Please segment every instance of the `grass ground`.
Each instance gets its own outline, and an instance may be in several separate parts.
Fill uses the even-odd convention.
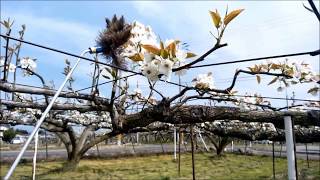
[[[77,170],[70,172],[64,172],[60,171],[63,161],[49,162],[39,162],[37,165],[37,179],[124,179],[158,179],[162,180],[166,179],[192,179],[191,158],[191,153],[182,154],[181,163],[181,177],[179,178],[177,172],[177,163],[172,160],[172,155],[155,155],[143,157],[130,157],[114,159],[100,159],[96,160],[88,159],[81,160]],[[196,167],[196,179],[272,179],[272,157],[260,156],[250,156],[230,154],[220,157],[207,153],[201,154],[197,153],[195,157]],[[298,166],[300,179],[320,179],[319,161],[310,161],[310,168],[308,168],[306,160],[298,160]],[[31,179],[32,163],[20,164],[14,173],[13,179]],[[286,159],[280,158],[276,158],[276,179],[286,179]],[[1,178],[7,172],[9,165],[2,163],[0,172]]]

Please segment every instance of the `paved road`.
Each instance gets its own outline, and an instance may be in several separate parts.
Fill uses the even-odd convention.
[[[118,146],[114,145],[108,146],[103,146],[99,148],[100,156],[103,157],[112,157],[134,155],[146,154],[167,153],[174,152],[173,145],[169,144],[157,145],[134,145],[133,147],[130,143],[130,145],[126,145]],[[0,162],[8,162],[13,161],[16,157],[18,155],[19,151],[4,151],[0,152]],[[65,149],[60,149],[50,150],[49,148],[48,154],[50,159],[56,159],[67,158],[67,153]],[[29,160],[33,158],[33,151],[31,150],[27,150],[23,156],[23,159],[25,159]],[[97,156],[98,154],[96,147],[95,147],[91,149],[84,155],[87,156]],[[46,155],[46,154],[45,150],[39,150],[37,156],[38,159],[45,159]],[[181,151],[185,153],[185,146],[181,147]],[[186,149],[190,150],[190,147]]]
[[[155,144],[155,145],[138,145],[132,146],[130,143],[129,145],[115,146],[117,145],[103,146],[99,148],[101,158],[102,157],[112,157],[125,156],[145,154],[166,153],[173,153],[174,149],[172,144],[164,144],[163,146]],[[2,151],[0,154],[0,162],[11,162],[15,159],[19,152],[20,151]],[[65,149],[57,149],[53,150],[49,149],[49,159],[67,159],[67,154]],[[265,155],[272,156],[272,151],[270,145],[265,147],[253,148],[247,148],[251,153],[259,155]],[[319,160],[319,150],[317,146],[309,146],[308,149],[309,155],[309,159]],[[305,146],[297,146],[297,157],[300,158],[306,159]],[[32,159],[33,155],[33,151],[27,150],[22,158],[28,160]],[[97,156],[98,154],[96,148],[94,147],[87,152],[85,156]],[[38,159],[45,159],[46,154],[45,150],[39,150],[38,153]],[[190,147],[181,146],[181,151],[184,152],[187,150],[190,151]],[[239,147],[244,152],[244,146],[234,147],[234,151],[238,151]],[[286,156],[285,148],[284,146],[281,154],[282,158]],[[279,151],[275,151],[276,157],[279,157],[280,153]],[[231,151],[231,148],[227,148],[227,151]]]

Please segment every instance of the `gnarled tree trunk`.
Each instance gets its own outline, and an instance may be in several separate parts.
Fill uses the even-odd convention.
[[[81,159],[85,153],[88,149],[85,151],[83,151],[84,146],[90,135],[93,131],[93,130],[92,126],[87,126],[78,138],[76,137],[75,133],[71,127],[67,128],[67,132],[56,132],[56,133],[64,144],[66,148],[68,157],[66,162],[63,167],[63,170],[67,171],[74,170],[76,169]]]
[[[221,137],[219,136],[215,137],[208,135],[207,136],[210,141],[214,146],[216,150],[216,154],[219,156],[222,155],[226,146],[231,143],[231,139],[228,137]]]

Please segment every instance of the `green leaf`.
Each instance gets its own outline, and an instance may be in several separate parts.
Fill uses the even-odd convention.
[[[279,78],[280,77],[275,77],[273,80],[268,83],[268,85],[270,85],[276,82]]]
[[[278,93],[279,92],[282,92],[284,88],[280,86],[280,87],[277,88]]]
[[[6,28],[9,28],[10,27],[9,22],[10,21],[5,21],[4,19],[4,24]]]
[[[144,56],[143,55],[142,53],[136,53],[135,55],[128,57],[130,59],[135,62],[142,61],[143,61]]]
[[[254,68],[250,67],[247,68],[252,72],[254,72]]]
[[[212,20],[214,24],[217,29],[220,27],[221,18],[217,10],[215,11],[217,12],[209,11],[209,12],[211,16]]]
[[[112,72],[111,68],[105,67],[105,70],[109,71],[107,72],[111,74],[112,74]]]
[[[164,49],[164,44],[161,40],[160,42],[160,48],[161,50]]]
[[[168,52],[167,50],[163,49],[161,49],[160,52],[160,56],[165,59],[168,58],[169,53]]]
[[[226,25],[241,13],[244,9],[237,9],[239,10],[235,10],[231,12],[227,15],[225,16],[224,21],[225,26]]]
[[[113,78],[116,78],[116,71],[114,70],[112,70],[111,74]]]
[[[107,79],[111,79],[110,78],[109,76],[106,76],[102,74],[103,77]]]
[[[160,53],[160,49],[152,45],[140,45],[149,52],[155,54],[155,55],[159,55]]]
[[[261,77],[258,75],[256,75],[257,81],[259,85],[261,81]]]
[[[187,52],[187,54],[186,58],[191,58],[197,56],[196,54],[189,52]]]
[[[318,87],[314,87],[310,89],[309,89],[307,93],[309,93],[313,95],[316,95],[317,92],[320,91],[320,88]]]
[[[67,59],[65,59],[65,63],[68,65],[70,65],[70,61]]]

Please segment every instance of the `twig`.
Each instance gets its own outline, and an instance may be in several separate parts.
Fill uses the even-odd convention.
[[[9,42],[9,38],[4,38],[6,39],[5,54],[4,70],[4,74],[3,81],[6,81],[7,79],[7,70],[8,72],[7,67],[8,66],[9,68],[9,64],[7,65],[8,57],[8,50]],[[10,26],[6,34],[8,36],[10,36],[11,30]]]
[[[227,44],[220,44],[217,42],[214,47],[209,50],[201,56],[195,60],[187,64],[177,68],[172,69],[172,72],[175,72],[180,70],[185,69],[197,63],[202,61],[209,55],[216,50],[225,46],[227,46]]]

